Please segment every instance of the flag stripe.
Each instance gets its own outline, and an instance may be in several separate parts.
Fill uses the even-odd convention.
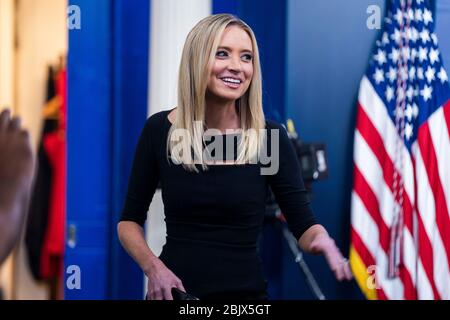
[[[409,152],[403,144],[402,140],[398,134],[394,124],[388,114],[385,105],[376,92],[369,80],[364,76],[361,82],[358,101],[360,105],[369,119],[372,125],[375,130],[371,130],[371,133],[376,132],[381,139],[385,151],[391,160],[395,158],[396,150],[396,146],[399,142],[402,146],[401,153],[403,160],[403,171],[401,167],[396,167],[397,171],[404,172],[404,186],[409,199],[414,199],[414,179],[412,161]]]
[[[419,255],[425,272],[430,282],[433,293],[435,299],[439,299],[439,294],[434,282],[433,271],[434,270],[433,247],[432,241],[434,237],[434,222],[433,224],[435,208],[434,199],[431,194],[431,190],[428,184],[427,176],[417,143],[415,143],[413,147],[413,152],[415,155],[415,164],[417,180],[417,200],[418,234]]]
[[[356,231],[351,227],[350,233],[351,231],[352,247],[355,252],[351,250],[350,255],[350,263],[353,271],[355,275],[357,281],[360,287],[365,294],[368,299],[377,299],[377,298],[382,290],[382,288],[376,288],[376,278],[372,278],[375,276],[372,272],[372,268],[376,268],[376,263],[373,257],[366,247]],[[364,265],[364,270],[360,271],[359,258]],[[385,297],[384,292],[381,296]],[[369,283],[372,284],[369,289]],[[353,256],[357,253],[357,257]],[[386,301],[386,298],[382,299]]]
[[[416,290],[411,276],[409,271],[404,264],[401,264],[399,268],[399,276],[404,286],[403,299],[410,300],[414,300],[417,298],[416,294]]]
[[[442,184],[439,177],[437,160],[428,125],[426,122],[419,131],[418,138],[418,144],[425,169],[427,173],[428,179],[435,201],[436,223],[442,239],[448,239],[450,232],[450,225],[449,214]],[[447,262],[450,266],[450,241],[443,241],[447,258]],[[431,214],[428,211],[427,214]]]
[[[418,142],[419,150],[417,158],[424,163],[422,171],[426,173],[426,176],[422,182],[428,190],[429,193],[420,197],[427,197],[427,203],[434,203],[434,207],[430,207],[425,213],[426,225],[428,236],[432,240],[433,250],[434,279],[441,298],[445,298],[449,296],[448,281],[450,278],[449,272],[450,260],[450,244],[448,240],[450,229],[450,221],[443,186],[439,177],[438,167],[438,163],[431,135],[429,124],[435,126],[438,124],[434,121],[423,125],[419,131]],[[430,121],[435,118],[430,118]]]
[[[392,215],[394,204],[393,195],[384,181],[382,168],[367,142],[361,135],[358,129],[355,133],[355,140],[354,144],[356,148],[354,158],[355,166],[359,168],[364,168],[360,171],[371,190],[376,196],[380,212],[384,222],[388,229],[390,228],[392,221]]]
[[[405,286],[404,295],[405,299],[412,300],[417,299],[416,276],[416,264],[417,258],[415,246],[414,239],[412,235],[407,228],[403,228],[404,244],[404,255],[403,260],[404,266],[401,267],[400,274],[401,272],[403,282]]]
[[[379,133],[366,114],[362,107],[358,109],[357,124],[357,131],[354,137],[357,137],[359,132],[364,133],[364,138],[370,146],[378,160],[380,167],[371,160],[367,152],[357,151],[362,153],[360,163],[366,168],[372,168],[376,172],[382,172],[384,180],[389,189],[389,193],[385,192],[377,196],[380,200],[380,205],[388,199],[389,207],[384,210],[393,214],[394,208],[393,201],[391,193],[393,192],[393,176],[394,166],[384,147],[383,141]],[[404,250],[413,252],[403,258],[411,260],[405,262],[406,269],[401,271],[400,273],[404,281],[405,287],[406,299],[413,299],[416,297],[415,282],[415,278],[411,276],[415,273],[415,264],[414,262],[416,258],[414,242],[410,242],[404,245]],[[404,221],[409,231],[402,231],[412,237],[414,233],[413,228],[413,221],[412,206],[405,188],[403,194]],[[378,186],[385,185],[378,178],[378,181],[372,181],[370,190],[376,190]],[[355,150],[364,150],[365,147],[355,142]],[[428,269],[428,273],[431,277],[433,268],[432,265],[427,265]],[[427,238],[422,237],[423,241],[429,242]],[[389,226],[391,223],[392,217],[390,215],[389,220]],[[388,234],[386,239],[390,239]],[[385,240],[384,235],[381,240]],[[409,153],[407,157],[409,160]]]
[[[372,218],[378,226],[380,243],[385,253],[388,253],[389,245],[389,227],[392,217],[390,214],[393,210],[394,203],[392,194],[385,182],[382,173],[382,169],[372,151],[357,130],[355,134],[355,150],[354,190],[359,196],[367,209]],[[405,299],[415,299],[415,294],[414,281],[411,274],[415,274],[414,270],[415,266],[415,255],[405,256],[405,260],[411,258],[414,260],[405,261],[405,267],[400,270],[400,276],[405,285]],[[406,250],[414,252],[414,246],[409,242],[404,244]],[[411,236],[409,230],[404,230],[403,232]],[[384,219],[380,211],[384,212]],[[358,168],[365,168],[363,171]],[[381,271],[387,273],[387,270]]]
[[[422,263],[423,259],[418,261],[417,276],[417,286],[416,284],[417,289],[418,299],[427,300],[436,299],[436,298],[433,292],[433,289],[430,284],[428,280],[428,276],[425,271],[424,267]]]
[[[354,191],[352,194],[352,208],[355,214],[352,215],[352,225],[369,251],[376,260],[376,276],[377,282],[382,288],[386,297],[389,299],[403,299],[403,284],[399,278],[389,279],[387,277],[387,273],[383,270],[387,270],[388,260],[386,254],[379,245],[378,228],[376,224],[371,217],[358,195]]]
[[[358,120],[357,129],[363,136],[377,158],[380,165],[380,170],[383,174],[384,179],[391,192],[393,193],[394,165],[384,146],[383,141],[379,133],[372,124],[371,120],[367,116],[363,108],[360,108],[358,114]],[[412,233],[411,219],[412,213],[412,205],[406,189],[403,189],[403,204],[405,216],[405,221],[408,227]],[[393,205],[391,209],[391,214],[393,214]],[[401,174],[397,170],[397,174]],[[399,196],[397,194],[397,202]],[[409,155],[406,156],[409,160]]]
[[[358,195],[364,204],[372,218],[378,226],[379,236],[381,245],[384,251],[387,253],[389,248],[389,229],[385,223],[383,219],[379,210],[379,206],[378,201],[375,195],[363,176],[357,166],[355,164],[354,169],[354,190]]]
[[[447,128],[448,132],[448,136],[450,136],[450,99],[443,107],[444,118],[445,118]]]
[[[450,161],[450,142],[449,129],[444,116],[444,109],[440,107],[434,114],[430,116],[429,123],[429,128],[432,144],[434,147],[439,176],[443,191],[447,209],[450,209],[450,171],[448,168]]]
[[[367,77],[363,77],[361,84],[359,98],[361,103],[358,105],[362,108],[358,110],[357,129],[365,133],[365,136],[370,142],[372,149],[377,150],[376,154],[383,166],[382,170],[387,184],[392,192],[393,188],[394,164],[392,161],[395,151],[395,145],[400,139],[388,115],[385,107]],[[414,178],[412,160],[406,148],[402,146],[403,160],[403,167],[404,187],[403,191],[404,199],[403,203],[404,213],[404,222],[412,236],[414,234],[413,227],[413,219],[411,198],[414,201]],[[365,108],[363,102],[368,106],[373,106],[370,108]],[[402,168],[396,167],[398,173]],[[410,270],[411,275],[416,272]],[[355,144],[355,151],[357,149]]]

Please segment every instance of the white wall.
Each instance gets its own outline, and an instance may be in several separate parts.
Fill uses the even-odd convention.
[[[194,25],[203,18],[211,14],[212,10],[211,0],[152,0],[151,15],[149,81],[150,85],[149,94],[149,115],[175,107],[177,102],[177,88],[178,70],[183,46],[187,35]],[[146,237],[150,247],[155,254],[159,255],[165,242],[166,229],[164,221],[164,209],[160,191],[157,191],[150,206],[149,215],[146,226]],[[144,279],[144,293],[147,286],[146,279]]]
[[[203,18],[211,14],[212,10],[211,0],[153,0],[151,10],[151,39],[149,72],[150,78],[149,105],[149,114],[175,107],[177,102],[177,84],[179,63],[181,59],[181,55],[185,40],[187,35],[194,25]]]
[[[16,80],[17,90],[17,109],[23,118],[23,122],[29,129],[32,135],[33,141],[36,145],[40,134],[42,118],[41,115],[46,96],[46,91],[47,69],[48,64],[56,64],[60,55],[66,55],[68,46],[67,41],[66,12],[67,0],[19,0],[17,7],[17,30],[18,34],[17,69],[17,76]]]
[[[0,74],[0,110],[6,107],[12,108],[14,105],[14,89],[13,91],[14,83],[14,0],[1,0],[0,3]]]

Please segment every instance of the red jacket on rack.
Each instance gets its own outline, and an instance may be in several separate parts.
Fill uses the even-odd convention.
[[[50,202],[47,229],[44,238],[40,263],[40,270],[42,278],[46,279],[57,278],[62,278],[63,272],[63,263],[65,243],[66,189],[66,122],[67,100],[66,88],[67,86],[67,74],[65,70],[61,70],[57,76],[56,81],[56,90],[62,101],[59,121],[58,130],[45,136],[43,143],[53,169],[50,197]]]

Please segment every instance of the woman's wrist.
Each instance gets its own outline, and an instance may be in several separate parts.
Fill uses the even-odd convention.
[[[149,257],[149,258],[145,265],[144,265],[142,269],[144,273],[147,277],[154,272],[163,265],[161,260],[157,257],[155,256],[151,256],[153,257]]]
[[[324,232],[320,232],[316,234],[315,234],[310,243],[310,245],[308,248],[310,253],[315,254],[325,254],[325,255],[336,248],[336,245],[334,239],[330,237],[328,233]]]

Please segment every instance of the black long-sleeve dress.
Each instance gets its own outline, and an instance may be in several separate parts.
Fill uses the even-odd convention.
[[[303,232],[316,223],[310,205],[295,152],[284,128],[275,122],[266,121],[266,127],[269,132],[267,142],[269,150],[271,145],[270,130],[279,129],[279,170],[274,175],[261,175],[262,163],[235,165],[209,165],[208,170],[197,173],[188,171],[167,159],[166,152],[166,141],[171,124],[167,118],[169,111],[164,111],[153,115],[148,119],[138,142],[121,221],[133,221],[142,226],[146,219],[149,206],[158,184],[161,184],[167,230],[166,243],[159,257],[172,272],[181,279],[186,290],[202,299],[215,298],[223,298],[256,299],[265,297],[266,285],[257,248],[257,241],[262,228],[268,188],[270,186],[294,236],[299,239]]]

